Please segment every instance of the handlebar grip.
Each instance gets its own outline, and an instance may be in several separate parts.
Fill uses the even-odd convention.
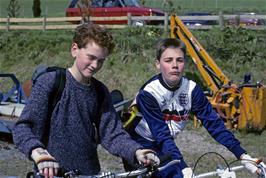
[[[166,155],[159,156],[160,161],[160,165],[161,165],[172,160],[172,156],[169,152],[169,154],[164,154]]]

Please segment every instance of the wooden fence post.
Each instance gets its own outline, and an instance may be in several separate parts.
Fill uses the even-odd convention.
[[[224,27],[224,19],[223,12],[221,11],[219,11],[219,25],[222,30]]]
[[[164,33],[167,33],[168,29],[168,22],[169,20],[168,13],[165,13],[164,18]]]
[[[238,15],[240,14],[236,15],[235,20],[235,24],[236,26],[240,26],[240,15]]]
[[[129,27],[131,27],[132,21],[132,17],[131,13],[127,13],[127,22],[129,23],[127,23]]]
[[[47,30],[46,29],[46,14],[43,18],[43,31]]]
[[[11,30],[10,29],[10,18],[11,17],[7,16],[7,31]]]

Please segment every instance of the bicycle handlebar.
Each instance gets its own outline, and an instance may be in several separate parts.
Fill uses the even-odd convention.
[[[56,178],[122,178],[135,176],[146,175],[150,175],[155,172],[157,171],[161,171],[171,166],[180,162],[180,160],[173,160],[171,161],[165,165],[160,167],[156,167],[156,166],[151,168],[147,167],[144,167],[137,170],[127,172],[117,173],[107,172],[109,173],[103,173],[100,175],[94,175],[90,176],[82,175],[78,175],[73,171],[67,172],[64,177],[53,177]]]
[[[235,172],[236,171],[243,170],[245,167],[242,165],[238,166],[236,166],[224,169],[222,168],[217,168],[217,170],[215,171],[204,173],[195,176],[192,178],[205,178],[213,176],[218,176],[222,178],[232,178],[236,177]],[[266,167],[264,163],[263,162],[257,165],[260,170],[260,175],[259,173],[258,178],[266,178]]]
[[[220,175],[221,176],[223,174],[230,174],[230,172],[232,172],[244,169],[244,166],[240,165],[242,166],[239,166],[231,167],[229,171],[228,167],[227,169],[223,169],[219,168],[215,171],[210,172],[206,173],[203,173],[193,177],[196,178],[204,178],[214,176]]]
[[[180,160],[172,160],[165,165],[160,167],[154,166],[144,167],[133,171],[118,173],[106,172],[108,173],[103,173],[100,175],[95,175],[89,176],[83,175],[79,175],[73,171],[72,171],[65,173],[65,176],[61,177],[53,177],[56,178],[122,178],[136,176],[144,176],[142,175],[148,176],[152,175],[155,172],[164,170],[169,167],[180,162]],[[235,172],[236,171],[243,170],[245,166],[241,165],[240,166],[236,166],[228,168],[222,169],[224,168],[219,168],[215,171],[200,174],[193,177],[194,178],[205,178],[213,176],[218,176],[221,178],[232,178],[236,177]],[[261,172],[258,176],[260,177],[258,178],[266,178],[266,167],[264,163],[262,162],[263,163],[258,164],[258,168],[262,171]]]

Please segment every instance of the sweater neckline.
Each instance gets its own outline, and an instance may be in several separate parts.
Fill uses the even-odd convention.
[[[92,88],[93,82],[93,76],[90,82],[90,85],[87,85],[80,82],[76,80],[69,70],[68,68],[67,70],[67,77],[70,81],[71,83],[78,87],[82,89],[89,90]]]

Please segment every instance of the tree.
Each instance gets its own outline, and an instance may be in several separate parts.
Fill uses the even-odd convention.
[[[9,3],[8,7],[7,8],[7,13],[9,17],[18,17],[20,12],[19,13],[20,9],[20,6],[18,0],[10,0]]]
[[[32,9],[34,18],[35,17],[40,17],[41,15],[41,4],[40,0],[33,0],[33,4]]]

